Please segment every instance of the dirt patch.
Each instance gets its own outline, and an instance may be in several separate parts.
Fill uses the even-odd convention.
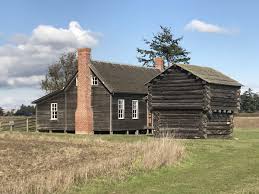
[[[235,128],[248,128],[252,129],[255,128],[259,128],[259,117],[235,117],[234,120],[234,124]]]

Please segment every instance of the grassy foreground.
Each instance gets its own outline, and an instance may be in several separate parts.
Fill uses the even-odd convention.
[[[106,179],[97,179],[82,187],[76,188],[72,191],[70,193],[128,193],[259,193],[259,129],[235,129],[233,140],[217,140],[213,139],[203,140],[181,140],[185,143],[187,151],[187,156],[182,163],[174,167],[167,167],[149,172],[138,173],[129,177],[123,181],[114,181]],[[125,138],[118,137],[120,142]],[[112,138],[111,140],[116,140],[116,138]]]

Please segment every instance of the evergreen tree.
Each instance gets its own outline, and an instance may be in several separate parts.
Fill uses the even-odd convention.
[[[153,59],[156,57],[160,57],[164,60],[166,65],[168,67],[174,63],[184,63],[188,64],[190,59],[190,57],[188,57],[189,53],[184,49],[180,46],[180,42],[183,38],[184,37],[176,38],[175,38],[172,32],[171,28],[162,26],[160,26],[161,31],[156,34],[153,34],[153,37],[151,41],[144,39],[145,44],[148,46],[148,50],[144,49],[137,48],[137,53],[138,51],[139,56],[137,57],[139,62],[143,64],[143,66],[154,66]]]
[[[244,92],[241,96],[241,112],[246,112],[251,113],[256,111],[258,102],[255,100],[258,100],[255,94],[253,93],[251,88],[248,89],[248,90]]]
[[[18,110],[16,111],[14,115],[17,116],[30,116],[35,115],[35,107],[33,106],[28,105],[28,106],[22,104]]]

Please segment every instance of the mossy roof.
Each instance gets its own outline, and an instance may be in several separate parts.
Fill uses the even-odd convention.
[[[190,73],[204,81],[211,84],[225,85],[228,86],[235,86],[239,87],[243,85],[239,83],[239,82],[220,72],[210,67],[199,66],[195,65],[183,64],[174,64],[168,68],[163,72],[156,76],[148,82],[152,82],[155,78],[160,76],[162,74],[166,73],[168,70],[173,68],[174,67],[178,67]]]

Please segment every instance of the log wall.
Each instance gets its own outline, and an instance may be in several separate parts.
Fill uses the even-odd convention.
[[[204,133],[202,129],[203,124],[202,122],[202,118],[204,114],[199,110],[184,110],[186,111],[180,110],[162,110],[158,111],[154,111],[153,113],[153,117],[155,133],[158,135],[166,135],[178,137],[186,137],[184,138],[193,137],[204,137]]]
[[[152,107],[152,110],[159,110],[163,109],[170,110],[170,109],[177,110],[186,110],[184,109],[200,110],[204,109],[204,97],[205,93],[203,84],[202,84],[201,80],[195,79],[195,77],[187,74],[177,69],[173,69],[170,73],[166,74],[163,78],[156,80],[153,84],[149,86],[149,99],[150,107]]]
[[[208,137],[229,137],[233,131],[234,126],[233,119],[233,114],[223,113],[212,113],[209,117],[208,123],[207,126],[207,130],[206,132]]]
[[[236,113],[237,113],[240,108],[240,88],[238,87],[229,86],[215,85],[210,84],[209,87],[210,87],[211,97],[211,109],[214,110],[230,110]]]
[[[204,137],[204,131],[206,127],[206,121],[202,121],[204,116],[203,112],[209,105],[208,93],[207,92],[205,86],[201,80],[192,75],[182,71],[179,69],[173,68],[170,72],[165,75],[160,79],[155,80],[148,88],[149,92],[149,105],[153,114],[153,126],[157,135],[171,135],[181,137]]]
[[[212,137],[229,137],[233,130],[233,116],[238,110],[240,106],[240,87],[209,84],[196,77],[188,72],[177,67],[172,67],[159,77],[152,81],[148,88],[149,93],[148,95],[149,105],[153,114],[153,125],[154,129],[158,135],[165,134],[173,134],[174,136],[187,137],[199,137],[203,138]]]

